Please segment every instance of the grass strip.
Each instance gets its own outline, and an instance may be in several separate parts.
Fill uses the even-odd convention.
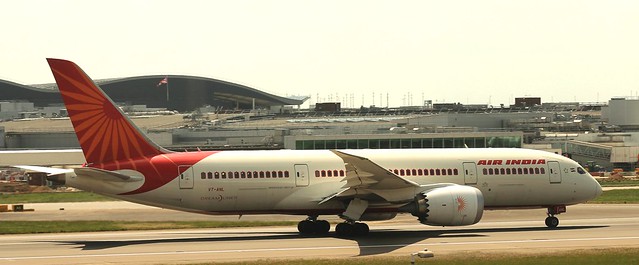
[[[104,196],[89,192],[80,191],[78,192],[58,192],[36,193],[12,194],[4,194],[0,195],[0,204],[37,203],[46,203],[69,202],[84,202],[107,201],[116,201],[117,199]]]
[[[435,257],[427,259],[416,259],[416,264],[455,265],[483,265],[506,264],[531,265],[547,264],[568,265],[590,265],[609,264],[622,265],[639,264],[639,248],[611,248],[609,249],[591,249],[562,251],[547,253],[515,253],[509,252],[503,253],[471,252],[465,251],[453,254],[439,256],[435,252]],[[276,264],[299,265],[398,265],[410,264],[410,258],[407,254],[406,256],[362,257],[357,257],[341,259],[310,259],[280,260],[274,259],[240,262],[221,263],[227,265],[241,265],[258,264],[267,265]],[[221,264],[219,263],[197,263],[202,265],[215,264]]]
[[[637,180],[624,180],[620,181],[601,181],[599,182],[602,187],[622,187],[639,186],[639,181]]]
[[[292,226],[298,223],[294,221],[201,221],[157,222],[115,221],[0,221],[0,234],[21,234],[44,233],[92,232],[107,231],[146,230],[175,229],[216,228],[235,227],[283,226]]]
[[[594,200],[588,202],[588,203],[611,204],[634,204],[639,203],[639,189],[629,189],[627,190],[614,190],[606,191],[600,196]]]

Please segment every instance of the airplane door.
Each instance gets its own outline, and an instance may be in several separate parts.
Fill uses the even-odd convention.
[[[550,183],[561,183],[562,180],[561,171],[560,167],[559,162],[554,161],[550,161],[548,162],[549,174],[549,179]]]
[[[464,180],[465,184],[477,184],[477,171],[476,164],[473,162],[465,162],[463,163],[464,175]]]
[[[182,165],[178,167],[178,173],[181,172],[179,176],[179,185],[180,189],[191,189],[194,187],[194,183],[193,170],[188,169],[192,166]]]
[[[294,164],[295,172],[295,180],[296,186],[301,187],[308,186],[310,180],[308,174],[308,165],[304,164],[296,164],[295,166]]]

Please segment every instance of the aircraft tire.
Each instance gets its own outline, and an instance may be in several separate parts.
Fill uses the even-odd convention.
[[[559,219],[557,217],[553,216],[550,216],[546,218],[545,221],[546,226],[550,228],[556,228],[559,224]]]
[[[337,223],[335,230],[338,236],[347,237],[353,235],[354,231],[354,226],[348,223],[339,223],[338,225]]]
[[[314,226],[315,226],[313,222],[308,220],[303,220],[298,223],[298,230],[300,234],[312,234],[315,229],[314,230]]]
[[[315,229],[317,234],[328,234],[328,233],[330,230],[330,224],[328,221],[324,220],[319,220],[315,222]]]

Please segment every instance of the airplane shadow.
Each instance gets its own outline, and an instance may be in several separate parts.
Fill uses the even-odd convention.
[[[53,241],[68,245],[75,245],[83,250],[98,250],[130,246],[135,245],[170,243],[224,242],[229,241],[281,240],[305,238],[323,238],[327,237],[351,240],[358,243],[360,251],[359,256],[373,255],[387,253],[400,248],[431,238],[484,237],[488,237],[487,233],[541,231],[562,231],[586,229],[603,228],[608,226],[565,226],[552,229],[544,227],[500,228],[457,229],[435,230],[419,230],[413,231],[390,229],[371,230],[368,235],[360,237],[338,237],[335,233],[331,233],[325,236],[302,236],[295,232],[283,232],[273,233],[266,235],[262,232],[219,233],[215,233],[215,236],[206,236],[190,238],[137,239],[133,240],[103,240]]]

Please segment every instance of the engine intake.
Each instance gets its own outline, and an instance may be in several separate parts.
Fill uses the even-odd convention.
[[[408,212],[417,217],[419,221],[423,224],[441,226],[455,226],[470,225],[479,222],[483,214],[484,206],[484,200],[481,191],[474,187],[458,185],[437,188],[420,193],[415,197],[415,201],[399,209]]]

